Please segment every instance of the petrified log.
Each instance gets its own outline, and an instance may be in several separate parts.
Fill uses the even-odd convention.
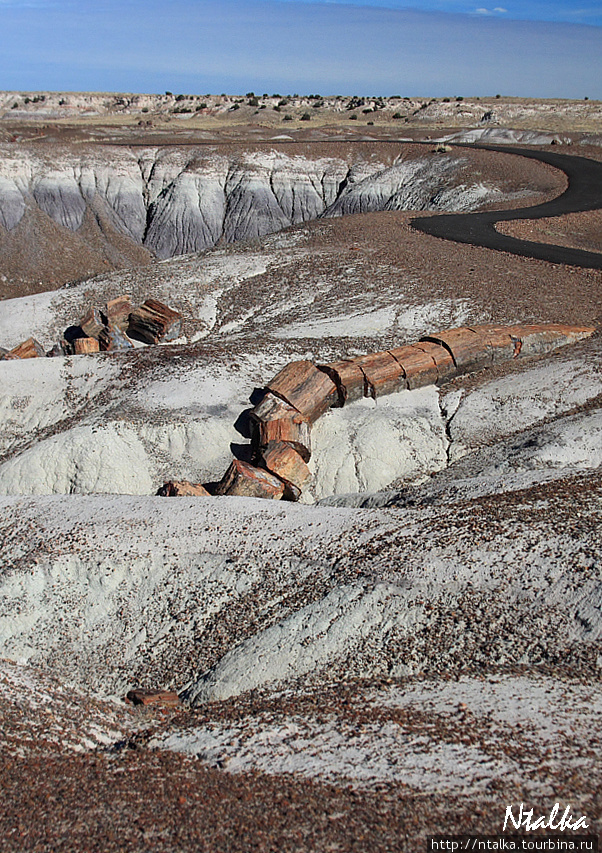
[[[171,691],[140,689],[128,691],[125,700],[135,705],[177,705],[181,703],[177,693]]]
[[[193,496],[210,496],[209,492],[206,490],[202,484],[192,483],[185,481],[169,481],[162,485],[157,492],[157,496],[184,496],[188,497]]]
[[[11,352],[2,347],[0,347],[0,361],[5,360],[9,360],[18,359],[18,356],[12,355]]]
[[[79,325],[86,337],[91,338],[98,339],[100,332],[104,329],[104,324],[99,310],[93,307],[91,307],[84,317],[80,321]]]
[[[441,384],[457,374],[457,370],[454,364],[453,359],[449,351],[442,346],[434,343],[425,341],[413,345],[429,355],[433,360],[437,369],[437,384]]]
[[[482,336],[469,327],[462,327],[424,336],[420,341],[431,342],[444,346],[451,354],[457,368],[462,372],[468,372],[482,369],[492,365],[492,354]]]
[[[86,338],[77,338],[74,342],[74,355],[86,354],[90,354],[99,352],[99,343],[97,339],[85,337]]]
[[[24,359],[42,357],[45,355],[44,350],[37,340],[31,337],[13,348],[5,358],[15,358]]]
[[[408,388],[412,389],[437,383],[438,375],[437,367],[432,357],[426,352],[416,345],[406,345],[389,351],[402,368]]]
[[[507,327],[508,333],[520,343],[516,357],[520,356],[545,353],[564,345],[578,341],[593,334],[595,330],[593,327],[575,326],[569,326],[562,324],[544,324],[540,325],[520,325]]]
[[[338,400],[338,395],[336,385],[328,375],[319,369],[311,361],[296,361],[290,363],[277,374],[267,385],[268,390],[277,396],[283,399],[308,418],[311,424]]]
[[[361,369],[365,377],[365,395],[375,398],[396,392],[407,388],[403,371],[398,361],[388,352],[380,352],[360,357],[353,360]]]
[[[279,441],[275,441],[262,448],[259,461],[262,466],[288,484],[296,485],[300,490],[310,477],[310,472],[306,463],[290,443]]]
[[[277,477],[265,470],[257,468],[239,460],[234,460],[215,490],[216,495],[242,496],[274,499],[282,499],[285,489],[285,484]]]
[[[291,444],[307,463],[311,455],[310,425],[307,417],[298,412],[295,408],[268,391],[261,401],[250,413],[252,429],[252,444],[255,452],[272,441],[285,441]]]
[[[129,295],[123,295],[107,302],[105,309],[105,313],[107,320],[107,324],[115,327],[122,331],[126,331],[129,324],[129,317],[133,309]]]
[[[110,324],[103,328],[98,337],[99,345],[101,351],[106,351],[111,352],[125,350],[133,347],[133,343],[129,338],[126,333],[116,326]]]
[[[338,407],[343,407],[345,403],[357,400],[364,396],[365,388],[365,377],[360,367],[353,360],[346,360],[324,365],[318,365],[318,368],[327,374],[336,385],[339,399],[338,402]]]
[[[155,299],[148,299],[138,308],[131,312],[129,319],[127,334],[131,337],[150,344],[157,344],[160,340],[169,341],[175,339],[180,335],[182,326],[182,318],[181,314]]]

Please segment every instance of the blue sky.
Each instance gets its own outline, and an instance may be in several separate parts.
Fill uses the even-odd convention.
[[[412,3],[395,0],[225,0],[118,0],[0,0],[0,89],[159,92],[168,91],[199,94],[259,92],[422,96],[487,95],[497,94],[539,97],[602,98],[602,1],[582,0],[416,0]]]

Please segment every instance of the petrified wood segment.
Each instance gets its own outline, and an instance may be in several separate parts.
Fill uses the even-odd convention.
[[[441,345],[426,341],[412,345],[418,348],[430,356],[433,360],[437,369],[437,384],[441,384],[457,374],[457,370],[452,357],[448,350]]]
[[[168,481],[156,491],[158,496],[184,496],[188,497],[195,496],[202,496],[210,497],[209,493],[202,484],[192,483],[188,481]]]
[[[275,441],[262,448],[260,456],[260,464],[273,474],[290,484],[296,485],[300,490],[310,477],[310,472],[306,463],[290,443],[280,441]]]
[[[18,356],[13,355],[11,352],[1,347],[0,348],[0,361],[5,360],[11,360],[18,359]]]
[[[492,364],[492,355],[481,335],[466,326],[461,328],[449,330],[431,335],[425,336],[420,341],[431,342],[442,345],[450,352],[457,367],[462,372],[479,370]]]
[[[100,350],[112,352],[128,349],[133,347],[133,343],[123,331],[116,326],[110,325],[103,327],[103,329],[99,334],[98,338]]]
[[[519,339],[509,332],[509,327],[505,327],[497,325],[482,325],[470,327],[475,334],[478,335],[483,345],[488,351],[491,357],[491,362],[496,363],[509,360],[518,356],[520,352],[522,344]]]
[[[327,374],[336,385],[339,399],[338,403],[338,407],[343,407],[345,403],[357,400],[364,396],[365,388],[365,378],[361,369],[358,364],[351,360],[346,360],[325,365],[318,365],[318,368]]]
[[[86,338],[77,338],[74,342],[74,352],[76,355],[83,354],[89,354],[99,352],[99,343],[97,339],[85,337]]]
[[[7,359],[14,358],[24,359],[41,357],[45,355],[44,350],[38,341],[32,337],[13,348],[6,357]]]
[[[520,356],[550,352],[557,347],[572,343],[590,336],[596,330],[592,327],[570,326],[562,324],[547,324],[543,325],[521,325],[506,327],[509,334],[521,342]]]
[[[116,327],[122,331],[126,331],[129,323],[129,317],[133,309],[129,296],[123,295],[107,302],[105,312],[108,324]]]
[[[311,452],[310,425],[308,419],[294,408],[283,400],[268,391],[261,401],[250,413],[252,428],[252,444],[255,451],[273,441],[285,441],[291,444],[306,462],[310,460]]]
[[[180,704],[180,700],[178,694],[170,691],[137,689],[128,692],[125,700],[135,705],[152,705],[156,704],[165,705],[176,705]]]
[[[103,320],[99,311],[95,308],[90,308],[86,315],[81,319],[79,325],[86,337],[97,339],[104,326]]]
[[[294,407],[312,423],[338,400],[338,395],[336,385],[328,375],[319,369],[311,361],[296,361],[290,363],[284,368],[267,384],[267,388],[274,394],[280,397]]]
[[[380,352],[354,359],[354,363],[360,367],[365,377],[365,395],[375,398],[407,389],[404,373],[398,361],[388,352]]]
[[[234,460],[215,490],[215,495],[221,495],[255,497],[273,499],[282,499],[285,489],[285,485],[280,479],[267,471],[238,460]]]
[[[166,305],[154,299],[148,299],[138,308],[131,312],[129,320],[128,331],[129,336],[147,343],[156,344],[162,340],[169,341],[178,337],[181,331],[182,323],[182,315]]]
[[[393,349],[389,351],[402,368],[408,388],[412,389],[436,383],[438,378],[438,374],[437,367],[432,357],[425,351],[414,345],[408,345]]]

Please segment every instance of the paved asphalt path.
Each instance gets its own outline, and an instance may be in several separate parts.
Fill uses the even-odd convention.
[[[529,157],[549,164],[565,172],[568,178],[568,186],[565,192],[551,201],[535,206],[510,210],[499,210],[481,213],[441,215],[415,218],[410,221],[414,228],[436,237],[476,245],[551,262],[589,268],[602,269],[602,253],[590,252],[583,250],[522,240],[499,233],[494,227],[495,222],[523,219],[534,219],[602,208],[602,163],[587,158],[541,151],[531,151],[515,147],[481,145],[476,147]]]

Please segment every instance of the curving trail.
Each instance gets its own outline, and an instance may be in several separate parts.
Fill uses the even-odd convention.
[[[525,208],[465,214],[448,214],[413,218],[410,223],[414,228],[432,236],[551,262],[595,269],[602,269],[602,254],[583,250],[522,240],[499,233],[494,227],[496,222],[523,219],[536,219],[602,208],[602,163],[583,157],[540,151],[531,151],[516,147],[486,145],[474,146],[488,150],[500,151],[541,161],[561,170],[568,176],[568,186],[564,193],[549,202]]]

